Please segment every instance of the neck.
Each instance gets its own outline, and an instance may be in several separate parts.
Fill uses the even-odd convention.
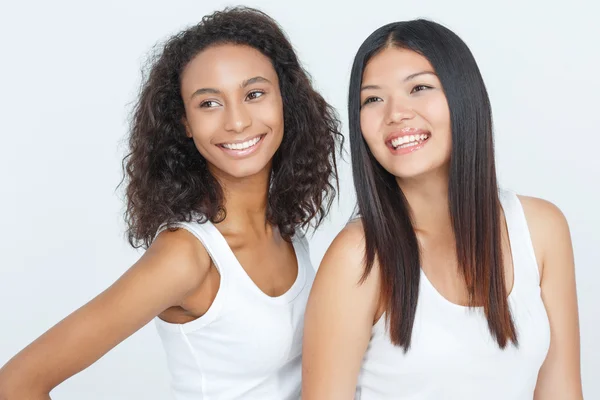
[[[453,230],[449,207],[448,188],[448,175],[447,171],[439,170],[417,178],[409,179],[403,179],[397,178],[397,183],[404,194],[407,200],[412,216],[414,227],[416,232],[428,234],[452,234]]]
[[[263,237],[271,233],[271,227],[267,220],[268,195],[271,169],[270,162],[265,168],[253,175],[241,178],[236,178],[214,169],[211,171],[223,189],[224,200],[224,204],[226,211],[226,218],[218,224],[219,230],[225,235],[232,235],[234,236],[251,234],[257,237]]]

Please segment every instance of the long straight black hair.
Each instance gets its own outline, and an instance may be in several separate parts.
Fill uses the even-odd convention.
[[[466,44],[453,32],[441,25],[430,21],[420,19],[388,24],[376,30],[364,41],[355,57],[351,73],[348,107],[352,166],[359,213],[364,226],[366,246],[364,280],[369,274],[376,258],[380,269],[382,294],[392,342],[407,351],[410,345],[418,298],[420,275],[419,246],[412,222],[410,208],[394,177],[377,162],[364,140],[360,127],[360,91],[364,69],[371,58],[385,48],[393,47],[411,50],[425,57],[433,67],[442,85],[450,110],[452,141],[449,174],[449,208],[455,236],[458,262],[469,293],[469,306],[483,305],[490,332],[502,349],[511,341],[517,345],[517,335],[507,300],[501,246],[501,212],[495,167],[491,109],[489,99],[481,74],[473,56]]]

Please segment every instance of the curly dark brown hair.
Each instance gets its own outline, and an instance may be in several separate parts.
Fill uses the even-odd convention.
[[[329,211],[337,186],[336,149],[343,142],[337,113],[312,87],[309,76],[300,64],[292,46],[279,26],[273,19],[259,10],[243,7],[224,9],[204,17],[201,22],[171,37],[149,63],[149,72],[142,85],[140,95],[133,111],[129,140],[129,154],[122,160],[125,174],[127,205],[125,216],[128,227],[128,240],[133,247],[149,247],[159,227],[163,224],[194,220],[219,222],[226,217],[222,188],[207,168],[206,161],[195,147],[193,140],[187,137],[182,120],[185,114],[180,88],[181,74],[187,64],[199,53],[210,46],[225,44],[246,45],[255,48],[270,59],[278,76],[284,111],[284,133],[282,142],[273,159],[266,220],[278,227],[282,237],[289,241],[299,228],[305,228],[311,224],[318,226]]]

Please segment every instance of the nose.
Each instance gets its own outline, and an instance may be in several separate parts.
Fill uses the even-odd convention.
[[[232,132],[241,133],[252,124],[252,120],[250,115],[244,104],[238,105],[231,105],[227,108],[225,125],[225,129]]]
[[[392,99],[388,102],[388,106],[386,112],[386,122],[388,125],[397,124],[415,117],[415,113],[410,104],[406,100],[400,99]]]

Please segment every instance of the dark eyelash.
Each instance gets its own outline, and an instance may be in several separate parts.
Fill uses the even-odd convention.
[[[208,100],[206,101],[205,101],[201,103],[200,102],[200,107],[203,108],[212,108],[207,105],[210,103],[217,103],[216,101],[212,100]]]
[[[362,105],[363,105],[363,106],[373,102],[376,102],[378,98],[376,97],[370,97],[368,98],[364,101]]]
[[[411,92],[419,92],[426,89],[431,89],[432,87],[427,85],[421,84],[422,85],[417,85],[413,88]],[[414,90],[418,88],[423,88],[419,90]]]
[[[250,92],[249,92],[247,96],[248,98],[251,95],[259,93],[259,94],[264,95],[265,93],[264,91],[260,90],[254,90]],[[256,97],[253,97],[251,98],[252,100],[257,98],[260,97],[260,96]]]
[[[208,106],[209,103],[218,103],[214,100],[207,100],[201,103],[200,102],[200,107],[203,108],[213,108]],[[261,90],[254,90],[250,92],[249,92],[247,96],[248,97],[255,94],[261,94],[261,95],[265,94],[265,92]],[[260,97],[260,96],[256,97],[252,97],[251,100]]]

